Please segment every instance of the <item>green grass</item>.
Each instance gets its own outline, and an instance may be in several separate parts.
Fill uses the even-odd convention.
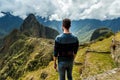
[[[120,32],[118,32],[115,37],[115,40],[120,41]]]
[[[4,58],[4,55],[1,61],[0,59],[0,64],[2,60],[5,64],[2,65],[3,69],[2,67],[0,71],[0,77],[1,75],[0,79],[8,78],[7,79],[9,80],[14,79],[18,79],[18,78],[23,76],[23,75],[28,73],[28,72],[32,70],[33,71],[35,71],[44,66],[47,66],[52,59],[53,47],[53,40],[38,38],[27,38],[23,40],[21,39],[20,39],[15,42],[10,46],[9,51],[8,53],[4,53],[6,54]],[[30,65],[30,67],[27,66]],[[31,71],[30,73],[32,73]],[[2,75],[3,74],[5,75]]]
[[[88,52],[86,55],[85,59],[85,63],[83,72],[82,76],[84,77],[88,77],[88,76],[97,74],[102,73],[105,71],[112,69],[116,67],[117,67],[114,61],[111,56],[111,54],[107,54],[101,53],[103,52],[109,52],[110,53],[110,47],[112,43],[112,39],[113,37],[114,36],[107,38],[101,41],[97,41],[97,42],[91,44],[87,49],[92,51],[96,51],[94,52]],[[102,52],[100,53],[96,53],[98,52]]]
[[[112,37],[105,39],[101,41],[96,42],[90,45],[90,50],[92,50],[100,52],[110,52],[110,48],[112,41]]]
[[[85,67],[83,73],[83,77],[86,77],[92,75],[98,74],[104,72],[108,70],[110,70],[116,67],[117,67],[113,59],[112,59],[110,54],[97,53],[93,53],[91,52],[86,54],[86,58]]]
[[[40,79],[40,75],[43,73],[47,73],[47,76],[45,80],[58,80],[59,76],[58,77],[58,72],[56,72],[56,71],[53,67],[54,63],[52,60],[47,67],[41,68],[37,70],[30,72],[27,73],[23,75],[20,79],[22,80],[26,80],[32,76],[34,76],[34,79],[37,80],[43,80],[41,79]],[[74,80],[81,80],[80,76],[80,72],[83,66],[84,65],[74,65],[73,70],[73,76]],[[84,54],[86,49],[81,49],[83,50],[79,50],[76,57],[75,62],[82,63],[84,62]]]

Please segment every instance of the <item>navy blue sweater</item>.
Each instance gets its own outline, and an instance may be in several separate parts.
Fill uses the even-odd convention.
[[[57,57],[58,57],[58,62],[61,61],[73,61],[74,59],[74,54],[76,54],[78,50],[79,44],[78,38],[71,33],[64,33],[59,35],[58,35],[55,40],[54,52],[54,56]]]

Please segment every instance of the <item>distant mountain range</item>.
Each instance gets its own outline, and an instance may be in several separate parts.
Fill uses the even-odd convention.
[[[116,32],[120,30],[120,18],[116,18],[118,19],[108,20],[106,20],[102,21],[94,19],[87,19],[75,21],[72,21],[72,25],[71,30],[75,35],[77,35],[81,43],[82,42],[89,41],[91,36],[94,31],[95,30],[99,28],[104,27],[110,28],[113,32]],[[0,18],[0,37],[2,37],[10,32],[15,28],[20,28],[21,23],[22,25],[23,20],[17,16],[14,16],[9,13],[5,13],[4,12],[5,16]],[[38,16],[36,16],[37,19],[41,24],[49,27],[55,29],[60,33],[62,32],[61,25],[62,22],[60,21],[54,21],[56,20],[51,21],[45,18],[42,18]]]
[[[12,30],[16,28],[17,30],[19,28],[23,21],[22,19],[17,16],[14,16],[9,13],[6,13],[2,12],[6,15],[0,18],[0,37],[2,37],[7,34],[11,32]]]

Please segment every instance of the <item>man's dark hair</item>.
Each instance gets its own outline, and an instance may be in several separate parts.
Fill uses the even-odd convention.
[[[69,29],[71,25],[71,20],[67,18],[65,18],[64,20],[63,18],[62,25],[67,29]]]

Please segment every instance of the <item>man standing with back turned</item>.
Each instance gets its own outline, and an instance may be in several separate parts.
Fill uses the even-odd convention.
[[[67,76],[68,80],[73,80],[72,78],[72,74],[73,62],[75,57],[78,50],[79,45],[79,41],[78,41],[77,37],[76,37],[71,33],[70,33],[69,29],[71,25],[71,20],[66,18],[66,20],[65,18],[62,22],[62,25],[63,33],[57,36],[55,40],[54,53],[54,67],[56,70],[57,66],[56,60],[58,57],[58,69],[60,80],[65,80],[65,75],[67,71]]]

